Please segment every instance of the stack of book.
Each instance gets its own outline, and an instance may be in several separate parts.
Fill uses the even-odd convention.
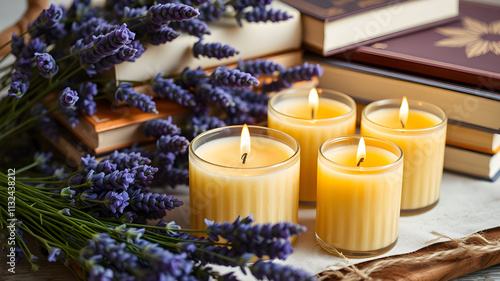
[[[423,24],[414,26],[409,34],[387,33],[374,39],[360,40],[342,47],[332,47],[325,43],[321,46],[319,39],[313,39],[309,36],[304,37],[305,46],[313,52],[306,54],[305,59],[322,65],[326,71],[319,81],[319,86],[339,90],[353,97],[361,107],[374,100],[403,97],[430,102],[439,106],[447,113],[449,121],[444,167],[448,170],[494,181],[500,176],[500,7],[464,1],[459,1],[459,19],[447,22],[434,18],[436,25],[431,26]],[[376,1],[412,7],[418,3],[422,5],[428,2],[431,14],[444,9],[442,16],[452,18],[453,4],[458,1],[423,1]],[[358,25],[353,29],[370,26],[384,10],[390,14],[390,6],[381,5],[373,9],[380,14],[369,12],[356,15],[365,17],[365,25]],[[413,18],[409,16],[404,18],[409,26]],[[387,18],[388,26],[392,19],[396,20],[400,17]],[[399,6],[400,14],[405,11],[404,6]],[[359,4],[366,1],[347,1]],[[326,27],[332,23],[324,21]],[[325,37],[323,42],[330,42]],[[352,10],[350,16],[355,17]]]
[[[211,34],[204,36],[203,43],[211,43],[216,42],[230,45],[239,51],[238,55],[228,58],[220,59],[201,57],[195,58],[192,53],[192,48],[199,38],[186,34],[182,34],[173,41],[160,45],[148,45],[146,51],[134,62],[123,62],[105,73],[106,77],[119,80],[145,81],[154,78],[160,71],[165,76],[171,76],[179,73],[187,67],[194,69],[200,67],[208,72],[218,66],[223,65],[235,67],[239,60],[262,59],[268,59],[287,67],[292,67],[302,64],[303,60],[301,14],[298,10],[289,5],[279,1],[273,1],[268,8],[285,11],[293,17],[285,21],[252,23],[243,21],[241,27],[234,18],[223,18],[215,22],[208,24]],[[145,137],[143,133],[143,126],[146,121],[158,118],[174,117],[174,122],[181,122],[189,113],[187,109],[165,99],[155,99],[156,106],[160,114],[149,114],[126,105],[112,104],[105,100],[97,100],[97,113],[92,116],[82,115],[78,125],[72,127],[63,116],[55,116],[60,125],[60,136],[57,141],[47,138],[45,142],[56,148],[71,161],[78,163],[83,155],[90,154],[97,157],[105,155],[117,149],[125,148],[135,144],[149,144],[153,139]],[[135,88],[138,92],[150,94],[152,91],[150,87]]]

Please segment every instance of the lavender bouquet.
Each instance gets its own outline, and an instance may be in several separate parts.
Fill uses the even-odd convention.
[[[235,55],[239,52],[230,46],[217,43],[203,44],[203,37],[210,34],[208,23],[224,16],[231,16],[240,24],[262,21],[281,21],[290,18],[286,12],[267,8],[271,1],[243,0],[130,1],[107,1],[103,7],[91,7],[90,1],[75,0],[68,9],[52,5],[41,13],[25,34],[13,34],[10,43],[11,53],[1,60],[1,87],[8,92],[0,101],[0,167],[0,222],[4,237],[4,250],[12,269],[21,258],[26,258],[36,270],[38,256],[33,255],[23,236],[26,232],[47,252],[47,260],[77,263],[87,280],[238,280],[234,273],[222,274],[213,269],[212,264],[239,268],[259,279],[276,280],[310,280],[315,279],[303,271],[276,263],[271,259],[285,259],[293,251],[288,239],[305,231],[304,227],[286,222],[274,224],[254,224],[252,217],[236,218],[234,222],[215,223],[208,220],[206,230],[183,229],[173,223],[161,221],[169,211],[184,204],[170,195],[151,192],[151,186],[159,183],[173,187],[188,183],[186,148],[193,137],[209,129],[232,124],[254,123],[267,115],[267,93],[290,87],[294,82],[311,79],[322,74],[321,66],[305,64],[290,69],[266,60],[240,61],[236,68],[219,67],[209,74],[200,69],[185,69],[181,74],[166,77],[161,72],[153,79],[146,81],[118,81],[102,78],[101,73],[124,61],[133,61],[145,51],[148,44],[167,44],[183,33],[200,38],[192,48],[194,57],[204,56],[217,59]],[[152,120],[145,125],[144,134],[157,139],[157,147],[149,151],[136,146],[112,153],[99,161],[88,154],[76,168],[54,161],[51,151],[42,151],[36,137],[40,131],[53,139],[59,138],[53,115],[61,114],[73,125],[78,124],[80,115],[93,115],[96,111],[96,101],[111,96],[117,102],[122,102],[152,114],[156,114],[155,98],[169,99],[189,108],[192,114],[184,124],[174,124],[171,119]],[[134,85],[150,85],[157,96],[150,96],[136,91]],[[259,85],[259,74],[273,77],[272,82]],[[215,116],[209,115],[209,106],[218,108],[225,114]],[[146,223],[151,219],[161,219],[156,225]],[[258,261],[248,264],[251,257],[257,257]]]

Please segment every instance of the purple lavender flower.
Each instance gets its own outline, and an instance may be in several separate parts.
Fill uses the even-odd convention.
[[[103,172],[107,174],[111,173],[117,170],[117,164],[114,163],[109,160],[105,159],[105,160],[100,161],[95,168],[94,171],[97,173]]]
[[[117,169],[121,170],[125,169],[129,169],[143,165],[147,165],[151,163],[150,159],[141,155],[141,153],[136,152],[132,152],[128,153],[115,151],[109,155],[102,160],[103,161],[108,160],[113,163],[117,164]]]
[[[158,168],[147,165],[139,165],[141,166],[134,167],[129,171],[133,174],[134,180],[133,187],[136,188],[143,188],[149,186],[152,182],[154,178],[155,173],[158,171]]]
[[[172,28],[168,26],[164,25],[165,26],[162,26],[160,30],[153,32],[152,32],[148,34],[149,38],[149,42],[153,45],[159,45],[172,41],[178,37],[181,34],[177,32]]]
[[[189,34],[190,35],[195,36],[200,38],[204,35],[210,35],[211,33],[208,26],[206,22],[201,20],[197,18],[192,18],[194,19],[190,19],[180,22],[171,22],[169,25],[176,30],[179,30]]]
[[[104,18],[100,17],[94,17],[82,22],[73,22],[72,25],[72,32],[74,32],[75,36],[75,38],[83,38],[87,37],[91,38],[91,35],[97,35],[101,33],[96,33],[96,29],[100,26],[107,25],[109,24]],[[90,42],[85,42],[88,43]]]
[[[276,72],[281,72],[286,68],[282,65],[274,62],[270,60],[265,59],[261,59],[249,60],[244,61],[240,59],[238,62],[237,69],[250,74],[257,77],[261,74],[273,75]]]
[[[165,210],[169,211],[174,209],[183,205],[183,202],[177,199],[170,195],[155,193],[148,192],[144,193],[138,190],[131,195],[130,203],[130,207],[137,213],[141,213],[143,217],[147,217],[153,219],[160,218],[164,217],[166,213]]]
[[[26,94],[28,89],[30,85],[30,75],[21,70],[15,70],[11,77],[11,83],[10,87],[8,91],[8,95],[10,96],[18,99],[22,97]]]
[[[115,171],[109,174],[102,172],[95,174],[91,171],[87,177],[87,179],[97,191],[106,190],[127,190],[130,185],[134,182],[134,176],[128,169],[121,171]]]
[[[302,65],[287,69],[284,71],[280,72],[279,79],[282,80],[289,82],[287,83],[292,83],[305,80],[310,81],[314,76],[318,77],[322,75],[324,71],[321,65],[317,64],[310,64],[306,62]]]
[[[48,249],[48,256],[47,258],[49,262],[55,262],[59,259],[61,259],[64,257],[64,253],[60,248],[56,247],[52,247]]]
[[[151,6],[148,11],[148,15],[152,23],[160,25],[165,24],[171,21],[182,21],[188,19],[193,18],[199,15],[199,10],[190,6],[182,4],[174,4],[168,3],[166,4],[160,4]]]
[[[64,11],[62,7],[58,7],[51,3],[49,9],[44,9],[39,15],[32,23],[28,24],[28,27],[33,38],[38,36],[49,30],[57,25],[62,19],[64,15]]]
[[[286,12],[286,11],[270,9],[261,8],[257,7],[252,10],[238,14],[237,21],[241,26],[241,19],[244,19],[249,22],[265,22],[269,21],[274,22],[284,21],[293,17]]]
[[[273,92],[277,92],[284,89],[290,88],[293,84],[294,83],[284,80],[278,79],[278,80],[263,84],[261,87],[262,92],[267,93]]]
[[[46,53],[37,53],[39,52],[35,53],[35,60],[37,64],[39,71],[39,73],[42,77],[47,78],[51,78],[58,72],[59,68],[54,59],[50,54]]]
[[[201,84],[197,86],[196,91],[197,95],[204,101],[218,105],[223,108],[229,107],[233,107],[235,104],[231,95],[224,90],[220,87],[215,87],[210,84]]]
[[[164,173],[158,175],[158,177],[155,177],[155,181],[156,180],[172,187],[175,187],[179,185],[188,185],[189,181],[189,173],[188,169],[184,169],[173,167],[169,169],[162,172]]]
[[[25,46],[24,38],[22,37],[16,36],[18,35],[14,32],[13,32],[11,40],[11,52],[14,56],[18,57]]]
[[[129,204],[128,199],[129,201],[129,196],[127,192],[125,191],[119,193],[112,191],[108,191],[105,195],[103,199],[105,202],[105,206],[114,213],[123,213],[125,206],[126,208]]]
[[[130,46],[127,45],[120,48],[118,52],[112,55],[105,57],[99,61],[86,67],[85,70],[89,76],[91,76],[104,71],[110,69],[116,65],[126,61],[135,61],[137,50]]]
[[[154,165],[159,168],[159,173],[162,173],[162,170],[169,170],[173,165],[176,159],[176,155],[175,154],[170,152],[166,153],[160,152],[156,152],[154,156],[153,162],[155,163]]]
[[[182,136],[176,135],[164,135],[159,138],[157,142],[157,146],[159,150],[166,153],[168,152],[177,153],[186,151],[186,150],[189,145],[189,140]]]
[[[305,231],[305,227],[298,225],[288,223],[266,224],[258,224],[252,225],[253,218],[250,216],[242,220],[240,216],[232,223],[226,222],[222,223],[218,222],[216,223],[206,220],[207,227],[205,232],[211,240],[218,241],[220,237],[232,243],[236,251],[241,251],[241,253],[252,253],[260,257],[267,255],[271,258],[285,259],[293,250],[290,242],[287,238],[301,233]]]
[[[145,260],[150,263],[153,268],[155,273],[161,275],[165,274],[164,279],[155,279],[158,280],[167,280],[168,277],[173,278],[170,280],[175,280],[176,277],[179,278],[190,274],[193,268],[193,264],[191,260],[187,260],[187,253],[175,254],[160,247],[155,244],[148,244],[140,250]]]
[[[128,29],[126,24],[122,24],[120,27],[104,35],[100,35],[94,38],[92,47],[88,50],[84,51],[79,54],[80,60],[83,64],[93,64],[99,61],[105,57],[112,55],[116,53],[124,46],[131,43],[135,39],[135,34]],[[83,46],[78,48],[86,49],[88,47],[82,41]]]
[[[66,87],[60,94],[58,100],[58,106],[63,110],[69,110],[67,109],[73,110],[74,108],[75,103],[78,101],[79,97],[77,92],[68,87]]]
[[[204,71],[199,67],[193,70],[188,67],[186,67],[182,72],[176,79],[176,83],[182,87],[187,88],[195,88],[200,84],[204,83],[208,83],[209,79]]]
[[[250,266],[250,270],[254,276],[260,279],[273,280],[277,281],[284,280],[310,281],[318,280],[312,276],[308,273],[303,270],[294,268],[294,267],[279,264],[270,262],[266,262],[259,260]]]
[[[200,14],[198,18],[199,19],[205,22],[213,22],[220,18],[224,13],[226,9],[226,1],[224,0],[216,0],[208,2],[200,6],[199,10]]]
[[[259,85],[258,79],[254,77],[250,74],[243,72],[237,69],[229,69],[224,66],[218,66],[212,73],[210,77],[215,86],[241,87],[250,87]]]
[[[187,90],[184,89],[175,84],[173,79],[162,78],[162,73],[159,73],[151,82],[151,84],[153,91],[161,96],[173,101],[181,105],[190,107],[194,107],[198,105],[195,96]]]
[[[46,51],[47,43],[38,37],[30,39],[25,47],[21,51],[15,63],[15,71],[22,71],[27,74],[31,77],[31,70],[34,60],[34,55],[36,52],[41,53],[45,53]]]
[[[139,109],[145,112],[158,114],[155,103],[152,97],[148,95],[135,91],[129,83],[122,83],[116,88],[115,95],[115,100],[118,102],[125,102],[131,106]]]
[[[181,131],[179,127],[172,123],[172,117],[170,116],[169,115],[167,119],[155,119],[147,121],[144,126],[144,133],[146,137],[151,137],[158,138],[163,135],[177,135],[181,133]]]
[[[191,135],[193,138],[202,133],[208,130],[220,127],[223,127],[227,125],[225,122],[216,116],[191,116],[188,120],[187,124],[188,130],[192,135]]]
[[[194,44],[192,51],[195,58],[199,58],[199,56],[205,56],[209,58],[214,58],[221,59],[231,57],[239,53],[239,51],[229,45],[224,45],[220,43],[208,43],[204,44],[201,39]]]
[[[134,40],[129,46],[136,50],[136,52],[134,58],[134,59],[130,59],[129,61],[135,61],[135,57],[136,58],[138,58],[145,52],[146,48],[141,44],[139,40]]]
[[[117,272],[122,272],[139,273],[141,269],[138,256],[130,252],[127,248],[125,243],[120,243],[106,234],[94,234],[88,245],[80,250],[80,261],[86,262],[99,256],[104,259],[109,266]]]
[[[77,102],[76,106],[80,111],[81,112],[89,116],[92,116],[96,111],[96,104],[94,100],[94,98],[97,94],[98,93],[97,84],[90,82],[86,82],[78,85],[78,93],[80,94],[80,98]]]

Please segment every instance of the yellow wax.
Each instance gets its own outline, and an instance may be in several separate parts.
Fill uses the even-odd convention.
[[[438,130],[427,130],[443,122],[438,116],[427,112],[410,108],[408,120],[404,129],[399,120],[399,108],[388,108],[386,109],[380,109],[370,113],[367,118],[374,123],[384,127],[397,130],[386,130],[363,120],[361,124],[361,134],[375,136],[388,140],[398,145],[404,152],[404,161],[403,186],[401,208],[403,210],[413,210],[422,208],[434,204],[439,198],[440,187],[443,169],[444,154],[446,133],[446,125]]]
[[[390,246],[397,241],[402,177],[402,165],[389,169],[382,169],[378,171],[365,173],[362,168],[356,168],[356,156],[357,146],[351,145],[329,150],[324,153],[326,158],[336,163],[353,167],[355,169],[349,170],[339,169],[321,157],[318,161],[318,178],[316,226],[316,235],[323,242],[334,247],[339,251],[347,254],[351,253],[376,251]],[[395,162],[399,157],[386,150],[378,147],[367,146],[366,160],[360,166],[375,167],[388,165]]]
[[[315,115],[315,119],[311,120],[311,112],[308,105],[308,100],[306,96],[302,98],[291,98],[281,101],[275,105],[276,111],[282,114],[295,118],[296,119],[284,118],[271,110],[268,113],[268,126],[286,133],[293,137],[300,144],[301,150],[301,160],[300,183],[299,200],[312,202],[316,200],[316,177],[318,150],[321,144],[329,139],[340,136],[354,134],[355,130],[356,115],[348,105],[334,100],[323,98],[319,99],[318,111]],[[335,118],[343,115],[346,118]]]
[[[211,164],[196,161],[190,156],[189,167],[191,227],[197,229],[205,228],[204,218],[216,221],[233,221],[239,216],[245,217],[252,214],[257,223],[275,223],[281,221],[298,222],[298,196],[300,163],[298,160],[291,164],[276,168],[276,164],[281,163],[291,158],[294,152],[290,147],[276,140],[260,137],[251,137],[251,150],[245,164],[241,164],[240,145],[240,137],[227,137],[210,141],[197,148],[195,152],[198,156]]]

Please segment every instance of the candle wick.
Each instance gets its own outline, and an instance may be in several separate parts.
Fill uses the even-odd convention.
[[[365,161],[364,160],[364,158],[360,158],[357,164],[358,168],[360,166],[361,162]]]
[[[242,162],[242,164],[245,164],[248,154],[249,153],[245,153],[241,156]]]
[[[314,119],[315,115],[314,110],[313,108],[311,111],[311,119]]]
[[[402,128],[405,128],[405,125],[401,119],[400,121],[402,125]]]

